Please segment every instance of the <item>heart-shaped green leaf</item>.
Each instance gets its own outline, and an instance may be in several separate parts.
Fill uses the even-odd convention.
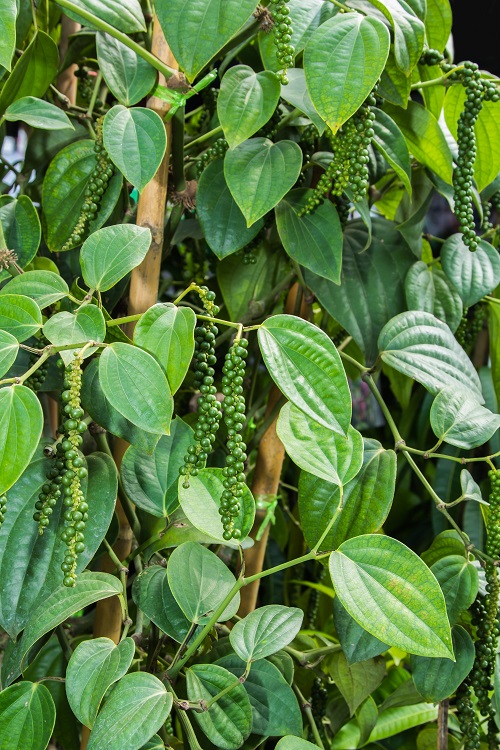
[[[389,537],[376,534],[359,536],[346,541],[330,555],[329,566],[336,594],[347,611],[364,629],[386,642],[408,652],[425,656],[453,658],[451,634],[443,595],[436,579],[422,560],[402,543]]]
[[[70,706],[74,714],[83,725],[92,728],[94,724],[101,702],[108,688],[126,674],[134,657],[135,645],[132,638],[127,638],[117,645],[107,637],[100,637],[95,639],[81,642],[74,651],[68,664],[66,675],[66,692]]]
[[[306,205],[308,191],[302,190],[293,190],[276,206],[276,220],[279,235],[285,249],[291,258],[314,273],[339,285],[342,262],[342,229],[336,208],[330,201],[325,201],[312,212],[299,217],[298,212]]]
[[[16,18],[18,10],[15,0],[9,0],[3,4],[2,11],[3,32],[0,38],[0,65],[10,72],[12,59],[15,50],[16,42]]]
[[[355,13],[337,14],[321,25],[314,33],[308,43],[304,53],[304,67],[308,90],[315,108],[334,133],[359,109],[373,88],[384,68],[389,52],[390,36],[385,24],[375,18]]]
[[[120,41],[103,32],[98,32],[96,36],[97,53],[100,69],[108,87],[119,103],[129,107],[136,104],[148,94],[156,83],[157,72],[149,63]]]
[[[435,703],[445,699],[454,693],[458,687],[470,672],[474,664],[475,650],[471,637],[463,627],[457,625],[452,629],[453,647],[456,658],[455,662],[448,658],[432,658],[412,655],[411,660],[412,676],[418,691],[426,700]]]
[[[50,740],[54,727],[56,716],[56,709],[52,696],[44,684],[22,681],[3,690],[0,695],[0,711],[2,718],[0,726],[0,746],[7,748],[29,748],[29,750],[45,750]]]
[[[42,326],[42,318],[40,309],[34,300],[27,296],[8,293],[0,295],[0,329],[11,334],[21,343],[37,332]]]
[[[411,162],[407,144],[403,134],[400,129],[388,114],[382,110],[377,108],[373,108],[376,118],[372,125],[374,132],[373,145],[382,155],[400,178],[410,196],[412,195],[411,176]]]
[[[148,352],[128,344],[117,342],[108,346],[102,354],[99,361],[99,380],[104,394],[113,407],[128,420],[143,430],[157,434],[169,434],[173,408],[173,399],[169,389],[168,382],[159,364]]]
[[[434,395],[447,386],[469,390],[471,395],[480,403],[484,403],[479,377],[470,360],[456,340],[448,326],[429,313],[418,311],[409,311],[396,316],[385,325],[379,336],[378,345],[382,360],[398,371],[410,376],[422,384]]]
[[[179,643],[183,641],[191,629],[191,623],[180,608],[171,591],[168,581],[167,570],[159,565],[151,565],[143,570],[134,581],[132,592],[134,602],[157,627]]]
[[[485,502],[482,496],[481,489],[468,470],[463,469],[460,474],[460,481],[462,493],[465,499],[483,503]]]
[[[463,313],[462,301],[458,292],[442,271],[430,268],[422,261],[417,261],[408,271],[405,281],[405,291],[408,309],[413,310],[421,310],[431,313],[448,325],[452,331],[456,331],[461,321]]]
[[[151,242],[151,231],[147,228],[126,224],[104,227],[93,233],[83,244],[80,254],[80,261],[84,280],[88,287],[102,292],[111,288],[134,268],[140,264],[146,255]]]
[[[302,165],[302,153],[299,146],[292,141],[284,140],[274,143],[266,138],[252,138],[242,143],[232,150],[227,152],[224,161],[224,171],[226,180],[232,195],[245,217],[248,226],[250,226],[272,209],[294,185],[300,173]]]
[[[12,121],[21,121],[35,128],[47,130],[74,129],[73,125],[66,114],[58,107],[50,103],[32,96],[27,96],[18,99],[8,107],[4,114],[5,120]]]
[[[43,425],[43,414],[40,402],[34,392],[26,386],[20,385],[15,385],[0,389],[0,495],[2,495],[15,483],[29,463],[35,451],[42,433]]]
[[[439,50],[442,53],[449,39],[452,25],[452,11],[449,0],[427,0],[427,5],[425,17],[425,25],[427,41],[430,48]]]
[[[447,555],[434,563],[431,568],[442,589],[446,604],[448,616],[450,623],[455,624],[458,620],[461,613],[468,609],[478,596],[479,581],[477,568],[468,560],[460,555]]]
[[[284,446],[287,453],[300,468],[333,484],[342,487],[355,477],[361,467],[363,460],[363,439],[358,431],[349,426],[346,435],[333,431],[309,417],[292,404],[288,403],[281,409],[276,427],[277,433]]]
[[[57,45],[49,35],[42,31],[38,31],[34,35],[32,40],[16,63],[10,75],[4,83],[0,96],[0,116],[15,101],[27,96],[42,97],[49,87],[57,72],[59,65],[59,57]]]
[[[441,440],[461,448],[470,449],[475,448],[487,442],[500,426],[500,415],[493,413],[488,409],[480,405],[477,400],[466,391],[455,386],[448,386],[439,392],[433,402],[430,413],[430,421],[434,434]]]
[[[256,72],[247,65],[238,65],[228,69],[221,82],[220,93],[217,100],[217,111],[219,119],[230,148],[233,148],[255,134],[261,127],[267,123],[276,108],[279,100],[281,88],[278,78],[273,72],[267,71]]]
[[[334,652],[329,661],[329,672],[349,707],[351,717],[361,704],[381,683],[386,673],[385,660],[373,658],[352,664],[350,664],[342,651]]]
[[[141,192],[155,175],[162,161],[166,147],[166,134],[165,127],[159,115],[150,109],[136,107],[132,109],[128,109],[122,105],[115,105],[107,113],[104,120],[103,131],[104,145],[112,161],[129,182]]]
[[[446,240],[441,249],[440,258],[444,272],[456,288],[463,302],[465,308],[472,306],[482,299],[485,294],[489,294],[500,282],[500,256],[497,250],[489,243],[483,240],[479,242],[476,252],[470,252],[469,248],[463,243],[461,234],[454,234]]]
[[[331,430],[346,434],[350,423],[352,408],[350,391],[340,356],[328,336],[314,325],[295,316],[287,315],[276,315],[267,319],[260,327],[258,333],[259,344],[265,364],[271,376],[282,392],[294,405],[320,424]]]
[[[0,330],[0,376],[3,376],[9,369],[16,359],[19,349],[19,343],[13,335],[4,330]]]
[[[21,194],[17,199],[5,195],[0,197],[0,230],[3,230],[6,247],[15,251],[18,265],[24,269],[34,258],[40,244],[41,236],[41,226],[37,211],[29,197]],[[3,268],[0,272],[0,280],[10,278],[10,273]]]
[[[32,298],[37,304],[42,309],[55,303],[69,294],[69,289],[67,283],[59,274],[46,270],[34,270],[28,271],[15,277],[0,290],[0,295],[7,294],[20,294]]]
[[[304,613],[300,609],[278,605],[267,605],[257,609],[236,623],[230,633],[229,638],[235,652],[244,662],[255,661],[271,655],[289,644],[295,638],[301,627]]]
[[[76,344],[75,349],[81,349],[83,345],[89,341],[103,342],[106,332],[106,327],[104,317],[101,311],[96,305],[86,304],[77,309],[76,313],[62,312],[52,316],[43,327],[43,333],[49,341],[57,346]],[[70,350],[59,352],[66,365],[73,360],[75,350]],[[91,347],[84,352],[86,358],[96,351],[96,347]]]

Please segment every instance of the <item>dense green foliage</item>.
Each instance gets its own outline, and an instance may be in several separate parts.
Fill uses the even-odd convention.
[[[226,0],[0,0],[0,127],[4,146],[0,160],[0,614],[1,640],[0,749],[44,750],[52,740],[63,750],[160,750],[166,748],[390,750],[500,748],[498,628],[500,537],[500,255],[500,92],[498,80],[472,62],[452,60],[450,0]],[[119,601],[120,633],[98,631],[100,606]],[[5,145],[13,122],[26,129],[27,151],[12,160]],[[149,51],[158,32],[164,35],[181,72]],[[71,102],[56,87],[76,65],[77,99]],[[250,554],[270,532],[263,568],[249,569]],[[60,61],[58,48],[68,17],[80,23]],[[167,201],[149,207],[151,185],[166,183]],[[135,299],[137,278],[149,279],[149,307]],[[140,270],[162,250],[159,280]],[[440,205],[450,225],[432,232],[434,205]],[[248,590],[260,580],[258,607],[245,609]]]

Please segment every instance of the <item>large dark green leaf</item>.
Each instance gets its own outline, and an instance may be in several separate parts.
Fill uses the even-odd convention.
[[[448,658],[433,658],[411,655],[411,667],[413,679],[420,694],[428,701],[436,703],[447,698],[455,692],[458,687],[471,671],[475,656],[475,649],[471,637],[463,627],[457,625],[452,629],[453,647],[456,658],[455,662]]]
[[[500,415],[494,413],[479,404],[476,398],[463,389],[450,385],[439,392],[433,402],[430,413],[430,421],[434,434],[441,440],[461,448],[470,449],[478,447],[488,441],[500,426]]]
[[[451,184],[453,166],[451,152],[443,132],[437,120],[432,113],[416,101],[409,101],[406,110],[388,104],[384,104],[384,109],[397,124],[407,141],[410,153],[420,162],[434,172],[448,184]]]
[[[223,541],[223,527],[219,510],[224,487],[223,469],[209,468],[200,470],[198,474],[189,478],[189,488],[184,487],[184,478],[180,477],[178,481],[179,500],[183,511],[194,527],[215,540]],[[240,511],[234,519],[235,527],[241,530],[241,536],[238,542],[233,539],[233,544],[244,540],[252,528],[255,516],[255,502],[249,488],[245,486],[243,494],[239,499]]]
[[[325,201],[311,213],[299,217],[298,213],[307,203],[308,190],[293,190],[276,206],[276,217],[278,232],[284,247],[290,257],[319,276],[338,284],[340,280],[342,260],[342,230],[336,207],[329,201]]]
[[[140,5],[139,0],[127,0],[126,7],[118,0],[72,0],[73,4],[83,10],[89,12],[123,32],[129,33],[145,31],[146,30],[143,13]],[[74,11],[64,8],[64,12],[70,17],[93,29],[92,23]]]
[[[0,713],[2,718],[0,724],[0,748],[24,748],[31,750],[45,750],[50,740],[55,723],[56,713],[54,702],[46,686],[39,683],[24,681],[9,687],[0,693]]]
[[[212,552],[201,545],[194,542],[186,542],[175,549],[169,559],[168,566],[168,582],[173,595],[179,606],[190,622],[201,624],[208,622],[212,613],[222,602],[232,589],[235,583],[234,576],[224,563]],[[239,608],[240,597],[238,592],[218,618],[222,622],[233,616]]]
[[[389,115],[380,109],[374,107],[376,118],[372,126],[375,132],[373,144],[386,160],[400,178],[409,194],[411,195],[412,191],[411,182],[411,162],[407,144],[402,132]]]
[[[354,664],[379,655],[390,648],[389,647],[373,635],[365,630],[354,620],[341,603],[338,597],[334,597],[333,607],[335,627],[341,646],[349,664]]]
[[[331,655],[328,664],[328,671],[348,704],[351,717],[361,704],[381,683],[385,675],[385,660],[373,658],[350,664],[342,651],[338,651]]]
[[[51,305],[68,295],[69,291],[66,281],[59,275],[53,271],[45,270],[31,270],[19,275],[15,277],[0,290],[0,295],[6,294],[21,294],[32,298],[41,309]]]
[[[361,220],[350,222],[344,233],[343,259],[340,287],[309,272],[305,272],[306,282],[326,310],[353,338],[365,355],[367,363],[372,363],[377,357],[377,336],[389,319],[406,309],[404,290],[404,279],[415,258],[406,242],[397,231],[394,224],[378,217],[372,224],[372,241],[368,249],[364,251],[369,233]]]
[[[12,335],[21,343],[39,331],[42,325],[42,318],[40,310],[35,301],[26,295],[10,294],[0,295],[0,329],[6,331]]]
[[[48,130],[75,129],[68,116],[61,109],[50,103],[32,96],[27,96],[18,99],[8,107],[4,114],[5,121],[21,121],[35,128]]]
[[[470,252],[469,248],[463,243],[461,234],[454,234],[446,240],[441,249],[440,257],[443,269],[446,274],[458,291],[466,309],[481,300],[484,295],[491,293],[500,282],[500,256],[497,250],[489,243],[485,241],[479,241],[476,252]]]
[[[187,452],[188,447],[193,441],[193,430],[178,417],[172,421],[170,434],[161,436],[152,454],[148,453],[133,445],[128,448],[123,457],[120,470],[124,488],[128,495],[138,507],[156,517],[166,517],[172,513],[179,504],[178,495],[178,488],[179,470],[184,464],[184,457]]]
[[[47,480],[46,473],[51,467],[51,462],[43,456],[43,445],[39,446],[34,458],[8,494],[9,508],[0,532],[0,576],[4,582],[0,594],[0,623],[13,639],[25,626],[34,608],[45,601],[54,590],[60,587],[62,576],[60,566],[68,547],[61,538],[64,508],[61,501],[54,507],[49,526],[45,530],[43,536],[39,535],[37,526],[33,519],[34,506],[43,485]],[[94,556],[99,547],[112,519],[116,500],[117,476],[114,461],[105,454],[97,452],[87,458],[88,478],[82,481],[82,489],[90,508],[89,518],[85,530],[85,549],[78,558],[77,571],[83,570]]]
[[[300,609],[278,605],[268,605],[259,608],[250,613],[236,623],[232,629],[229,636],[231,644],[235,652],[244,662],[255,661],[271,655],[289,644],[295,638],[301,627],[304,613]]]
[[[34,392],[26,386],[20,385],[15,385],[0,389],[0,495],[4,494],[18,479],[29,463],[37,447],[43,428],[43,414],[40,402]]]
[[[302,721],[301,712],[295,694],[276,666],[265,659],[253,663],[249,674],[244,683],[244,687],[248,695],[252,710],[252,733],[267,736],[281,736],[286,733],[290,733],[300,736],[302,732]],[[240,658],[234,655],[229,654],[217,660],[217,664],[230,672],[237,678],[243,674],[244,665]]]
[[[435,562],[431,568],[442,589],[446,604],[448,616],[450,623],[455,624],[463,611],[468,609],[475,600],[478,592],[479,583],[477,567],[460,555],[448,555]]]
[[[337,551],[330,553],[329,567],[336,593],[344,607],[364,629],[394,646],[424,656],[453,658],[451,635],[443,595],[436,579],[422,560],[413,552],[399,541],[382,535],[362,535],[344,542]]]
[[[156,70],[145,60],[128,47],[108,34],[98,32],[96,39],[99,67],[107,85],[120,104],[131,106],[136,104],[148,94],[155,84],[157,76]]]
[[[166,38],[176,60],[185,72],[189,81],[193,81],[196,76],[231,38],[249,18],[255,9],[255,0],[156,0],[155,9]]]
[[[121,750],[125,747],[129,750],[139,750],[164,724],[172,708],[173,698],[159,679],[150,673],[134,672],[123,676],[114,686],[98,715],[90,735],[87,750]]]
[[[277,433],[288,454],[299,467],[324,480],[343,488],[360,470],[363,460],[363,440],[361,434],[350,425],[346,435],[334,432],[315,421],[288,402],[281,410],[276,427]]]
[[[100,637],[95,639],[81,642],[74,651],[68,664],[66,675],[66,692],[71,707],[75,715],[83,725],[92,728],[94,724],[101,702],[108,688],[126,674],[134,656],[135,644],[132,638],[127,638],[117,645],[110,639],[106,637]]]
[[[433,267],[429,268],[423,261],[417,261],[409,270],[405,280],[405,293],[409,310],[420,310],[431,313],[448,325],[452,331],[456,331],[461,321],[463,313],[462,299],[454,286],[442,271]]]
[[[381,528],[391,508],[395,488],[396,470],[396,454],[391,450],[384,450],[378,441],[371,439],[364,439],[364,449],[363,464],[359,473],[343,487],[343,508],[322,545],[322,549],[334,549],[347,539],[363,534],[372,533]],[[317,543],[324,529],[338,507],[340,500],[339,486],[302,470],[299,482],[299,510],[304,537],[311,548]]]
[[[65,312],[55,313],[46,323],[43,328],[43,333],[49,341],[57,346],[76,344],[75,349],[81,349],[83,345],[90,341],[102,342],[105,338],[106,330],[105,320],[101,309],[90,303],[78,308],[75,313]],[[75,351],[70,349],[59,353],[61,357],[67,364],[73,360]],[[83,356],[87,357],[96,351],[96,347],[89,347]]]
[[[134,582],[132,592],[134,601],[141,611],[162,631],[179,643],[183,641],[191,628],[191,623],[180,608],[171,591],[168,581],[167,570],[159,565],[152,565],[145,568],[137,577]]]
[[[136,426],[113,407],[104,394],[100,385],[99,376],[99,360],[93,360],[85,369],[83,374],[81,395],[82,405],[96,423],[103,427],[112,434],[122,438],[134,446],[150,455],[152,454],[157,443],[160,438],[159,434],[147,432]]]
[[[41,227],[37,212],[29,196],[21,195],[14,200],[11,196],[0,196],[0,228],[3,232],[7,248],[12,250],[16,253],[18,265],[23,269],[32,261],[36,254],[41,240]],[[0,274],[0,281],[9,277],[8,271],[1,269]]]
[[[16,44],[16,27],[17,5],[16,0],[4,0],[2,3],[2,14],[3,32],[0,38],[0,66],[9,71],[11,70],[11,63]]]
[[[283,197],[294,185],[300,173],[302,165],[302,152],[294,141],[284,140],[273,143],[270,139],[258,137],[245,141],[235,148],[227,152],[224,161],[224,172],[227,183],[233,197],[244,215],[249,227],[278,204]]]
[[[42,97],[45,93],[57,72],[59,61],[58,48],[52,38],[42,31],[37,32],[29,45],[18,60],[6,82],[0,94],[0,115],[2,115],[9,105],[25,96]]]
[[[85,192],[90,175],[96,164],[93,140],[80,140],[67,146],[58,152],[52,161],[45,175],[42,193],[42,201],[45,239],[50,250],[59,252],[72,234],[80,215],[85,198]],[[89,223],[88,232],[93,232],[100,228],[110,216],[119,198],[123,180],[122,175],[118,174],[113,176],[100,202],[98,212],[93,220]]]
[[[410,311],[396,316],[386,324],[379,335],[378,346],[382,360],[398,371],[413,378],[422,384],[434,395],[448,385],[465,389],[480,403],[484,403],[479,378],[470,360],[456,340],[448,326],[429,313],[418,311]]]
[[[139,320],[134,331],[134,343],[152,354],[165,370],[172,394],[178,390],[186,375],[194,352],[194,330],[196,323],[196,316],[192,308],[178,307],[170,303],[160,303],[149,308]]]
[[[294,405],[320,424],[332,430],[346,434],[350,422],[352,408],[350,392],[342,362],[335,347],[327,335],[313,324],[291,315],[276,315],[267,319],[259,328],[258,339],[263,358],[271,376],[282,392]]]
[[[132,109],[128,109],[122,105],[116,105],[107,112],[104,120],[103,131],[104,145],[112,161],[130,183],[131,182],[140,193],[155,175],[162,161],[166,147],[166,134],[165,127],[159,115],[150,109],[136,107]]]
[[[214,745],[222,750],[237,750],[250,733],[252,724],[252,712],[249,698],[243,685],[236,680],[233,674],[220,666],[212,664],[198,664],[187,670],[186,678],[188,699],[192,701],[203,700],[207,702],[214,696],[229,687],[234,686],[206,711],[194,715],[203,732]]]
[[[157,434],[169,434],[173,407],[173,401],[166,378],[159,364],[148,352],[128,344],[117,342],[107,347],[101,355],[99,363],[99,380],[103,391],[108,401],[128,420],[143,430]]]
[[[111,288],[134,268],[140,264],[146,255],[151,242],[151,231],[147,228],[129,224],[123,224],[103,228],[93,233],[83,244],[80,254],[80,261],[84,280],[89,288],[103,292]]]
[[[269,120],[277,106],[279,100],[281,88],[278,78],[273,72],[268,71],[256,72],[247,65],[237,65],[229,69],[223,77],[217,102],[217,111],[219,119],[230,148],[233,148],[256,133]]]
[[[207,243],[219,260],[224,258],[245,246],[256,236],[263,226],[263,220],[261,219],[253,223],[251,227],[247,227],[245,217],[231,194],[224,175],[224,163],[223,159],[217,159],[204,170],[199,182],[197,192],[197,214]]]
[[[354,13],[338,14],[324,23],[315,31],[308,43],[304,55],[304,66],[308,90],[316,109],[334,133],[357,111],[373,88],[384,68],[389,51],[390,39],[389,33],[385,25],[377,19]]]

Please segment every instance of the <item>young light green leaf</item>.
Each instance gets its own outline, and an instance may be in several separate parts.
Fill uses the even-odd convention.
[[[281,92],[281,97],[287,102],[298,109],[306,115],[316,127],[321,136],[324,132],[326,127],[325,123],[316,111],[313,104],[307,88],[304,70],[301,68],[291,68],[287,70],[288,84],[282,87]]]
[[[361,662],[379,655],[390,648],[373,635],[369,633],[356,622],[342,605],[337,595],[333,601],[333,608],[335,627],[343,651],[349,665]]]
[[[191,623],[206,624],[215,610],[230,592],[236,582],[234,576],[224,563],[212,552],[200,544],[193,542],[186,542],[175,549],[169,559],[167,570],[170,589],[179,606]],[[217,619],[222,622],[232,617],[239,610],[240,596],[238,592]]]
[[[436,536],[428,550],[424,551],[421,556],[425,563],[430,567],[437,561],[448,555],[457,555],[466,557],[466,550],[463,541],[456,530],[449,529],[442,532]]]
[[[159,364],[148,352],[128,344],[118,342],[106,347],[100,358],[99,365],[99,380],[104,394],[113,407],[128,420],[143,430],[157,434],[169,434],[173,408],[173,399],[169,389],[168,382]]]
[[[178,481],[178,489],[180,505],[186,516],[193,526],[213,538],[224,543],[223,528],[219,510],[224,487],[224,477],[222,469],[210,468],[200,470],[197,475],[189,477],[189,488],[183,487],[185,480],[181,475]],[[251,530],[255,516],[255,502],[249,488],[245,486],[243,494],[239,500],[240,510],[235,519],[235,527],[241,529],[241,537],[237,540],[233,540],[229,543],[237,544],[244,540]]]
[[[172,395],[176,393],[186,376],[194,351],[194,331],[196,324],[196,316],[192,308],[178,307],[170,303],[160,303],[150,307],[138,321],[134,331],[134,343],[154,356],[165,371]]]
[[[103,599],[123,593],[120,581],[115,577],[107,573],[85,571],[77,576],[75,585],[71,588],[61,585],[34,609],[24,631],[21,642],[22,661],[24,661],[30,649],[41,637],[81,609]]]
[[[309,417],[292,404],[288,403],[282,407],[276,426],[277,433],[284,446],[287,453],[300,468],[333,484],[342,487],[355,477],[363,464],[363,440],[361,434],[349,425],[346,435],[334,432]]]
[[[75,349],[59,352],[66,365],[74,359],[74,351],[80,349],[89,341],[103,342],[106,332],[106,327],[104,317],[100,309],[95,305],[89,303],[77,309],[75,313],[63,312],[57,313],[50,318],[43,327],[43,333],[50,342],[57,346],[76,344]],[[97,350],[95,346],[86,350],[84,357],[88,357]]]
[[[302,165],[302,152],[297,144],[286,139],[275,143],[268,139],[258,137],[242,142],[235,148],[227,152],[224,161],[224,172],[227,183],[232,195],[243,214],[249,227],[278,204],[283,197],[294,185],[300,173]]]
[[[129,224],[124,224],[106,227],[95,232],[83,243],[80,254],[80,262],[85,283],[92,289],[102,292],[111,288],[134,268],[140,264],[146,255],[151,242],[151,231],[147,228]]]
[[[339,285],[342,263],[342,229],[336,208],[330,201],[325,201],[312,212],[299,217],[298,213],[306,204],[309,190],[291,190],[275,208],[278,232],[284,247],[290,257],[301,265],[309,269],[314,273]]]
[[[134,581],[132,592],[133,600],[140,609],[158,628],[179,643],[183,641],[191,629],[191,623],[180,608],[171,591],[168,581],[167,570],[159,565],[151,565],[143,570]]]
[[[58,107],[50,103],[32,96],[27,96],[18,99],[8,107],[4,114],[5,120],[12,121],[21,121],[35,128],[46,130],[74,129],[73,125],[66,114]]]
[[[154,675],[142,672],[133,672],[121,678],[113,688],[98,715],[89,737],[87,750],[121,750],[125,747],[129,750],[139,750],[163,725],[171,710],[173,702],[172,694],[168,693],[162,682]],[[126,723],[122,720],[126,715]]]
[[[94,140],[79,140],[58,151],[50,164],[43,181],[42,204],[45,224],[44,233],[48,247],[53,252],[59,252],[65,246],[73,231],[80,215],[85,198],[85,191],[91,174],[96,164],[96,156],[94,150]],[[98,212],[93,220],[89,222],[88,234],[94,232],[104,224],[112,213],[120,195],[123,179],[122,174],[115,174],[111,179],[106,190],[101,199]],[[74,243],[71,248],[81,244],[80,240]]]
[[[314,325],[295,316],[287,315],[276,315],[267,319],[260,327],[258,333],[259,344],[264,361],[272,378],[287,398],[297,407],[318,423],[331,430],[346,434],[350,423],[352,408],[350,391],[340,356],[328,336]]]
[[[0,290],[0,295],[9,294],[19,294],[24,295],[33,299],[41,309],[51,305],[69,294],[69,289],[67,284],[63,278],[58,274],[51,271],[41,270],[35,270],[31,271],[27,271],[15,277]]]
[[[409,310],[420,310],[431,313],[448,325],[452,331],[456,331],[461,321],[463,313],[463,307],[461,297],[452,283],[441,270],[429,267],[422,261],[417,261],[408,271],[405,281],[405,291],[407,303]]]
[[[6,373],[14,362],[17,356],[19,349],[19,343],[13,335],[4,330],[0,330],[0,377]]]
[[[447,658],[433,658],[411,655],[411,666],[412,676],[418,691],[426,700],[435,703],[445,699],[453,694],[470,672],[474,664],[475,650],[471,637],[463,627],[457,625],[452,629],[453,647],[456,658],[455,662]]]
[[[117,645],[107,637],[100,637],[95,639],[81,642],[74,651],[68,664],[66,675],[66,692],[69,703],[74,714],[83,725],[92,728],[94,724],[103,698],[108,688],[125,675],[134,657],[135,645],[132,638],[127,638]]]
[[[295,694],[276,666],[265,659],[254,662],[244,683],[244,687],[248,695],[252,710],[252,734],[257,734],[265,736],[281,736],[288,732],[300,736],[302,732],[302,721],[301,712]],[[237,678],[241,677],[243,665],[239,657],[233,654],[229,654],[217,660],[216,664],[231,672]]]
[[[100,69],[108,87],[119,103],[129,107],[136,104],[148,94],[155,84],[157,77],[157,72],[149,63],[121,42],[107,34],[99,31],[96,36],[97,53]]]
[[[334,549],[347,539],[363,534],[374,533],[381,528],[390,510],[395,491],[396,469],[396,456],[393,450],[384,450],[378,441],[364,438],[363,465],[355,477],[345,484],[343,491],[343,508],[322,545],[322,550]],[[304,536],[308,545],[312,548],[318,542],[323,530],[333,516],[340,503],[340,493],[338,485],[302,470],[299,481],[299,512]]]
[[[481,503],[485,502],[482,497],[481,489],[470,473],[467,469],[463,469],[460,474],[460,481],[462,493],[466,500],[472,500]]]
[[[42,318],[40,309],[34,300],[27,296],[19,294],[8,293],[0,295],[0,329],[6,331],[12,335],[21,343],[37,332],[42,326]]]
[[[16,27],[17,5],[16,0],[4,0],[2,3],[2,27],[3,31],[0,37],[0,66],[10,72],[12,59],[15,50],[16,42]]]
[[[382,22],[375,18],[353,13],[336,15],[321,25],[310,38],[304,53],[304,67],[308,90],[315,108],[334,133],[357,111],[373,88],[384,68],[389,53],[390,37],[388,30]]]
[[[125,177],[140,193],[155,175],[162,161],[166,147],[166,134],[165,127],[159,115],[150,109],[136,107],[132,109],[128,109],[122,105],[116,105],[107,112],[104,120],[103,131],[104,145],[112,161]]]
[[[0,748],[29,748],[29,750],[45,750],[51,738],[56,718],[56,709],[52,696],[44,684],[22,681],[3,690],[0,694],[0,712],[2,719],[0,725]]]
[[[138,0],[128,0],[125,8],[119,0],[72,0],[73,4],[81,9],[94,15],[113,26],[120,31],[127,33],[141,32],[146,30],[142,9]],[[95,28],[89,20],[79,15],[77,11],[74,11],[64,8],[64,12],[70,17],[88,27]]]
[[[43,414],[40,401],[32,390],[22,385],[15,385],[0,389],[0,495],[4,494],[19,478],[29,463],[35,451],[42,433],[43,425]]]
[[[461,613],[469,608],[475,600],[478,593],[479,582],[477,568],[470,562],[460,555],[449,555],[437,561],[431,566],[431,570],[440,585],[444,595],[449,619],[452,625],[457,622]]]
[[[381,683],[385,675],[385,660],[373,658],[353,664],[349,664],[343,652],[339,651],[332,654],[329,660],[329,673],[342,694],[348,705],[351,717],[361,704]]]
[[[411,179],[411,162],[407,144],[403,134],[400,129],[388,114],[382,110],[377,108],[373,108],[376,118],[372,125],[375,134],[373,140],[373,145],[382,155],[400,178],[408,193],[411,197],[412,192]]]
[[[15,199],[11,196],[5,195],[0,197],[0,228],[3,232],[6,248],[15,250],[18,265],[23,269],[33,260],[39,247],[41,238],[41,226],[37,211],[31,199],[24,194]],[[0,280],[10,278],[10,273],[3,268],[0,272]]]
[[[197,75],[245,23],[255,9],[255,0],[181,0],[156,0],[155,9],[169,46],[175,58],[186,74],[191,83]]]
[[[280,739],[276,746],[276,750],[317,750],[318,746],[314,744],[302,739],[298,737],[286,735]]]
[[[198,183],[197,196],[197,214],[207,243],[219,260],[224,258],[249,244],[263,227],[263,219],[254,222],[251,227],[247,227],[245,217],[231,194],[224,175],[224,163],[223,159],[217,159],[205,168]]]
[[[382,360],[395,369],[415,379],[434,395],[447,386],[469,390],[470,394],[480,403],[484,403],[479,378],[470,360],[456,340],[448,326],[429,313],[418,311],[409,311],[396,316],[385,325],[379,336],[378,345]]]
[[[396,736],[414,727],[436,721],[438,713],[438,707],[423,702],[416,704],[393,707],[380,712],[376,725],[369,738],[369,742],[374,743],[387,738]],[[358,745],[360,737],[360,731],[357,720],[353,719],[342,727],[337,733],[332,742],[329,750],[350,750]],[[378,747],[377,744],[365,747]]]
[[[425,656],[453,658],[451,634],[443,595],[436,579],[422,560],[402,543],[392,538],[376,534],[360,536],[346,541],[330,555],[329,567],[336,593],[344,607],[364,629],[388,643],[408,652]]]
[[[262,659],[278,651],[289,644],[295,638],[301,627],[304,613],[300,609],[278,605],[268,605],[259,608],[247,615],[235,624],[229,635],[231,644],[235,652],[244,662],[255,661]]]
[[[199,726],[214,746],[223,750],[238,750],[250,733],[252,725],[252,712],[249,699],[244,687],[232,674],[222,667],[214,664],[197,664],[188,669],[186,675],[187,694],[190,701],[198,701],[203,700],[208,703],[212,697],[229,687],[234,686],[206,711],[194,714]]]
[[[124,454],[121,465],[121,476],[125,490],[129,496],[134,498],[134,504],[143,510],[156,517],[167,517],[179,506],[178,493],[179,470],[184,464],[184,458],[189,446],[193,441],[193,429],[178,417],[171,422],[170,434],[161,436],[154,449],[153,453],[148,453],[138,447],[131,445]]]
[[[15,101],[27,96],[40,98],[44,95],[55,76],[59,65],[59,57],[57,45],[49,35],[39,30],[16,63],[10,75],[4,84],[0,96],[0,115],[4,114],[5,110]]]
[[[433,402],[430,412],[430,421],[434,434],[441,440],[461,448],[470,449],[478,447],[488,441],[500,426],[500,415],[494,413],[479,404],[476,398],[463,389],[450,385],[439,392]]]
[[[472,253],[463,242],[461,234],[454,234],[447,239],[441,248],[440,259],[445,273],[457,289],[466,309],[480,301],[485,294],[489,294],[500,282],[500,256],[497,250],[488,242],[480,240],[476,251]]]
[[[451,32],[452,24],[452,12],[449,0],[427,0],[427,6],[425,18],[425,26],[427,41],[430,48],[439,50],[441,53],[445,48]]]
[[[252,136],[267,123],[277,106],[280,96],[281,87],[277,77],[272,71],[262,71],[257,73],[247,65],[238,65],[228,69],[221,82],[220,91],[217,101],[217,113],[225,136],[230,148],[233,148]]]
[[[432,113],[419,103],[410,100],[406,110],[388,104],[384,105],[385,112],[394,120],[406,139],[410,153],[420,162],[433,171],[449,185],[452,181],[453,162],[450,149],[443,132],[437,120]]]

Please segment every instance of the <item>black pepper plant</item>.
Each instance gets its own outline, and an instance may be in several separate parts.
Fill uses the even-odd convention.
[[[0,0],[0,593],[0,748],[7,750],[323,749],[490,750],[500,747],[499,655],[500,429],[500,91],[498,79],[474,62],[454,59],[450,0],[120,0]],[[446,221],[435,223],[437,205]]]

